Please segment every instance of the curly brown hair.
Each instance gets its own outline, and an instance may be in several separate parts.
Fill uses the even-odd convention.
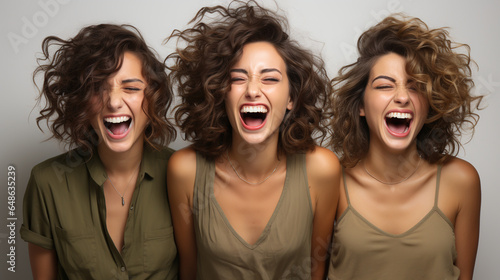
[[[362,34],[358,40],[357,47],[360,55],[357,61],[341,68],[338,76],[331,81],[335,91],[332,97],[334,119],[332,123],[333,134],[330,143],[344,166],[351,167],[355,165],[367,154],[369,146],[369,131],[365,118],[359,116],[360,108],[363,104],[364,92],[371,69],[378,58],[389,53],[396,53],[406,58],[406,73],[416,82],[418,90],[427,98],[430,107],[426,122],[417,136],[417,148],[421,157],[432,163],[440,163],[457,154],[461,146],[460,139],[464,126],[469,125],[473,132],[480,115],[473,112],[474,107],[473,103],[477,102],[475,108],[478,109],[483,96],[474,96],[470,94],[474,84],[471,75],[470,49],[468,45],[455,43],[450,40],[448,31],[444,28],[430,29],[424,22],[417,18],[409,18],[400,14],[388,17]],[[457,48],[465,49],[465,53],[456,52]]]
[[[294,153],[314,149],[315,140],[323,141],[328,134],[328,110],[331,108],[328,97],[331,92],[329,81],[322,59],[299,46],[297,42],[291,40],[285,31],[288,25],[286,19],[254,2],[233,1],[226,7],[221,6],[205,7],[199,10],[195,17],[190,21],[195,26],[182,31],[174,30],[167,40],[176,39],[178,49],[167,57],[166,62],[171,71],[169,77],[173,83],[177,83],[177,89],[182,101],[176,108],[175,119],[185,135],[185,139],[192,141],[192,147],[206,157],[216,157],[231,147],[232,137],[232,129],[227,116],[224,100],[231,87],[230,76],[230,68],[241,58],[243,46],[248,43],[262,41],[270,43],[274,46],[285,62],[290,83],[290,95],[294,105],[293,109],[287,112],[280,128],[279,149],[286,153]],[[183,48],[178,47],[180,42],[185,43]]]
[[[37,74],[43,74],[43,82],[38,99],[38,103],[44,100],[45,105],[37,119],[37,124],[41,131],[40,122],[45,120],[53,138],[72,146],[78,147],[92,155],[92,150],[97,144],[97,137],[90,123],[90,119],[97,113],[91,101],[92,97],[98,95],[101,99],[108,77],[120,69],[124,53],[131,52],[138,56],[142,62],[142,73],[146,80],[145,99],[147,103],[143,101],[143,108],[150,121],[145,133],[145,141],[155,148],[165,146],[177,137],[175,129],[167,117],[168,110],[173,98],[172,90],[167,78],[165,65],[158,59],[155,51],[147,46],[140,32],[134,27],[130,25],[99,24],[85,27],[74,37],[67,41],[55,36],[46,37],[42,43],[43,56],[37,60],[39,65],[33,73],[33,82],[37,85],[36,78]],[[149,105],[144,109],[144,103]]]

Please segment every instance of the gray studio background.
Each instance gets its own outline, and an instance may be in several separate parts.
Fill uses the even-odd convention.
[[[0,78],[0,131],[0,279],[32,279],[26,243],[19,237],[19,229],[22,223],[22,199],[31,168],[37,163],[64,151],[64,147],[53,140],[43,142],[50,134],[40,132],[34,119],[38,116],[38,108],[33,109],[37,92],[31,81],[31,76],[36,64],[35,57],[40,51],[41,42],[46,36],[55,35],[65,38],[72,36],[85,25],[107,22],[132,24],[139,28],[150,45],[164,58],[172,49],[172,45],[162,45],[162,41],[175,28],[183,28],[202,6],[216,4],[228,4],[227,0],[141,1],[124,0],[118,1],[35,0],[31,1],[3,1],[0,11],[0,51],[1,55]],[[481,118],[473,139],[465,145],[460,155],[476,167],[481,177],[482,190],[481,234],[474,279],[484,280],[500,279],[498,260],[500,256],[500,224],[500,194],[499,183],[500,149],[498,144],[500,137],[499,121],[500,117],[500,56],[498,52],[500,41],[500,2],[493,0],[489,1],[383,0],[344,1],[322,0],[277,0],[278,5],[289,19],[293,37],[306,46],[321,54],[327,64],[330,76],[334,76],[341,66],[354,61],[356,57],[355,43],[362,31],[373,25],[391,12],[402,12],[421,18],[431,27],[449,26],[453,40],[470,44],[472,51],[472,56],[479,66],[474,72],[476,91],[487,95],[485,101],[486,109],[479,112]],[[9,238],[8,217],[7,171],[9,164],[16,168],[16,237],[15,250],[16,262],[15,273],[8,271]],[[171,146],[176,149],[187,145],[179,136]],[[273,1],[263,1],[268,8],[277,6]]]

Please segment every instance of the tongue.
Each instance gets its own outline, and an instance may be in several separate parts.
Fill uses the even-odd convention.
[[[125,133],[128,129],[128,122],[121,122],[123,123],[110,124],[108,128],[114,135],[121,135]]]
[[[263,120],[259,118],[246,117],[245,116],[244,121],[247,126],[254,126],[252,127],[258,126],[262,124]]]
[[[401,123],[389,122],[391,123],[387,123],[389,129],[394,132],[399,133],[404,133],[406,129],[406,124]]]

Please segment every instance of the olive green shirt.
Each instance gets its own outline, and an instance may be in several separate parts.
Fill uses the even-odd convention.
[[[177,279],[178,267],[177,249],[174,242],[172,222],[167,196],[166,179],[167,162],[174,150],[168,149],[157,151],[145,146],[139,175],[131,201],[129,212],[124,232],[124,245],[120,254],[107,231],[105,199],[102,187],[107,177],[105,170],[97,153],[87,161],[74,150],[42,162],[33,168],[24,198],[23,213],[24,220],[20,232],[22,239],[38,246],[56,251],[58,262],[58,279]]]

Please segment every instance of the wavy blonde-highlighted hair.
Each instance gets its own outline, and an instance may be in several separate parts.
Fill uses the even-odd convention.
[[[337,77],[332,80],[334,91],[332,98],[334,118],[332,122],[333,135],[330,143],[344,166],[351,167],[355,165],[367,154],[369,146],[369,131],[365,118],[359,116],[359,110],[363,103],[364,92],[372,66],[380,57],[389,53],[399,54],[406,59],[406,73],[416,82],[418,90],[427,98],[430,107],[426,122],[417,136],[417,148],[421,157],[432,163],[442,163],[450,156],[458,153],[461,145],[460,140],[463,128],[471,128],[473,132],[480,116],[472,111],[478,109],[483,96],[473,96],[471,92],[474,85],[471,75],[471,67],[470,49],[469,45],[452,42],[449,37],[449,33],[445,28],[431,29],[419,18],[409,18],[403,15],[394,15],[386,18],[363,33],[358,40],[357,46],[359,54],[358,61],[341,68]],[[458,48],[466,52],[458,53]]]

